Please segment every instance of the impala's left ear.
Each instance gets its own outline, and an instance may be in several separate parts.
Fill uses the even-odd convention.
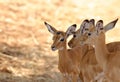
[[[111,29],[114,28],[118,20],[118,17],[117,19],[111,22],[104,26],[104,28],[105,32],[106,32]]]
[[[46,22],[44,22],[45,25],[50,33],[55,34],[57,31],[55,28]]]
[[[75,31],[77,26],[78,25],[74,24],[72,25],[67,29],[66,33],[66,37],[68,37],[68,36],[73,34]]]

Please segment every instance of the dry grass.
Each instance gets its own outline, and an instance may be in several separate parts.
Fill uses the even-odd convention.
[[[66,30],[68,26],[69,26],[74,23],[78,24],[78,28],[81,22],[81,21],[87,18],[95,18],[96,20],[101,19],[105,20],[105,24],[110,21],[114,20],[116,18],[120,18],[120,13],[119,9],[120,7],[119,3],[120,1],[118,0],[112,0],[106,1],[102,0],[98,1],[94,0],[91,3],[91,0],[85,0],[87,1],[81,0],[29,0],[0,0],[0,53],[0,82],[60,82],[60,78],[61,78],[60,74],[57,68],[57,62],[58,60],[57,53],[50,50],[50,45],[52,42],[51,37],[52,37],[50,33],[47,30],[44,24],[44,21],[46,21],[58,29],[62,30]],[[119,39],[120,33],[120,21],[118,21],[118,22],[115,29],[114,30],[107,33],[107,42],[118,41],[120,41],[120,37]]]

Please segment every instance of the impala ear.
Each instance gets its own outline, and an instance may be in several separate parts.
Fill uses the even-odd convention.
[[[90,19],[89,24],[89,31],[92,32],[95,30],[95,20],[94,19]]]
[[[77,26],[78,25],[74,24],[72,25],[67,29],[66,33],[66,37],[68,37],[68,36],[73,34],[75,31]]]
[[[95,20],[94,19],[90,19],[89,23],[92,23],[90,24],[95,25]]]
[[[99,20],[96,24],[96,30],[98,34],[100,32],[103,31],[103,20]]]
[[[43,23],[45,24],[47,28],[50,33],[54,34],[58,31],[57,30],[46,22]]]
[[[105,32],[106,32],[111,29],[114,28],[118,20],[118,17],[117,19],[111,22],[104,26]]]
[[[80,34],[83,34],[84,29],[87,28],[88,28],[88,26],[89,20],[87,19],[85,19],[82,23],[80,27]]]

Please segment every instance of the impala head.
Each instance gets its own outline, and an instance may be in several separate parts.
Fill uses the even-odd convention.
[[[90,30],[87,34],[87,39],[83,41],[85,42],[83,43],[92,44],[93,45],[94,44],[96,40],[104,40],[105,38],[105,32],[106,32],[111,29],[114,28],[118,20],[119,19],[117,19],[113,21],[104,26],[103,25],[103,20],[100,20],[96,23],[95,30],[91,32]]]
[[[95,25],[95,21],[96,20],[92,19],[90,21],[86,19],[86,20],[83,21],[80,27],[80,29],[78,29],[75,33],[74,31],[73,37],[68,43],[69,47],[71,47],[72,48],[80,45],[80,41],[82,41],[86,40],[87,37],[85,35],[89,32],[94,30]],[[84,35],[84,36],[83,37],[83,35]]]
[[[48,30],[52,35],[53,33],[53,45],[52,43],[51,48],[53,51],[57,50],[61,50],[65,48],[66,48],[66,41],[69,35],[71,35],[74,31],[75,33],[76,25],[76,24],[71,25],[67,30],[66,32],[56,30],[55,28],[48,24],[49,23],[44,22]]]
[[[94,45],[95,42],[98,37],[98,36],[100,32],[104,32],[103,29],[103,21],[101,20],[99,20],[96,24],[95,28],[94,26],[94,31],[91,31],[87,32],[86,37],[87,37],[86,40],[85,39],[82,43],[93,45]]]

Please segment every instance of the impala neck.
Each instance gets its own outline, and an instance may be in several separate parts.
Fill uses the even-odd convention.
[[[62,48],[58,50],[59,58],[59,65],[61,63],[62,65],[62,61],[63,62],[67,61],[65,60],[68,59],[67,50],[66,41],[65,41],[62,46],[64,46]]]
[[[105,34],[103,33],[101,33],[97,39],[95,43],[95,50],[96,58],[98,62],[100,65],[100,66],[104,67],[107,61],[108,53],[108,52],[105,42]]]
[[[66,41],[65,41],[62,46],[58,51],[59,54],[64,54],[67,50],[67,48]]]

